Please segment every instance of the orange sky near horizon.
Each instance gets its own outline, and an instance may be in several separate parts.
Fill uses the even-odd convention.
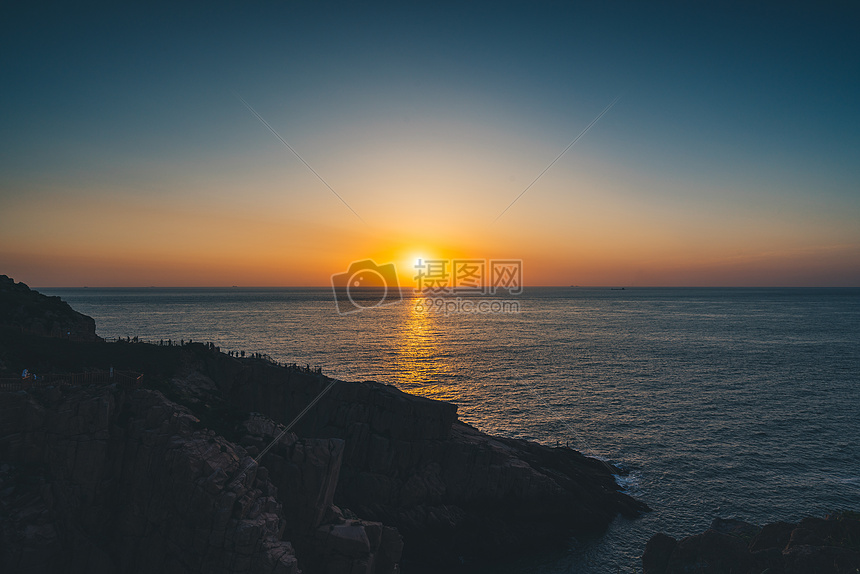
[[[536,205],[518,205],[496,223],[463,213],[427,213],[406,217],[396,209],[371,212],[364,223],[317,189],[310,193],[314,207],[284,215],[250,205],[227,205],[214,199],[205,202],[177,199],[168,205],[144,201],[138,195],[78,193],[39,203],[26,198],[7,206],[0,236],[0,271],[35,287],[228,286],[329,286],[331,274],[344,272],[351,262],[372,258],[377,264],[395,263],[402,286],[414,286],[415,259],[496,258],[523,260],[525,285],[638,286],[749,286],[858,285],[860,248],[848,241],[839,244],[840,236],[850,236],[850,221],[799,235],[801,220],[784,225],[750,214],[748,223],[701,216],[695,221],[692,213],[665,212],[663,205],[613,213],[611,202],[592,201],[587,207],[595,217],[578,216],[568,209],[548,213]],[[688,227],[697,227],[696,240],[691,239]]]
[[[392,7],[276,3],[251,11],[240,5],[202,15],[190,8],[183,21],[174,10],[70,7],[50,13],[20,2],[0,40],[0,62],[10,89],[0,91],[0,272],[35,287],[128,286],[325,286],[354,261],[394,262],[403,285],[413,284],[415,258],[521,259],[526,286],[860,286],[860,95],[855,74],[860,56],[852,20],[835,8],[747,6],[742,10],[702,4],[656,4],[514,3],[496,6],[426,4]],[[161,50],[146,49],[157,36]]]

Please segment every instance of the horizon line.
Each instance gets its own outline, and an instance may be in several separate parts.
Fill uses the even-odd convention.
[[[643,285],[617,284],[600,284],[560,285],[524,285],[523,289],[595,289],[599,288],[614,289],[656,289],[660,288],[695,289],[821,289],[859,289],[860,285],[782,285],[778,284],[768,285]],[[331,290],[333,285],[130,285],[94,285],[72,286],[37,286],[26,284],[32,289],[326,289]],[[401,286],[401,290],[414,290],[409,286]],[[360,289],[374,289],[374,287],[363,287]]]

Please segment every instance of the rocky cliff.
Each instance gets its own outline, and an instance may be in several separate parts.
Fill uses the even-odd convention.
[[[297,573],[297,562],[291,545],[280,538],[285,519],[270,482],[253,467],[240,484],[227,485],[226,476],[252,460],[241,450],[210,431],[195,428],[197,420],[191,413],[165,399],[160,393],[143,389],[126,392],[115,387],[94,386],[3,394],[0,404],[0,457],[3,461],[0,559],[5,572],[261,572]]]
[[[703,574],[722,574],[730,572],[739,574],[856,574],[860,569],[860,513],[842,512],[822,518],[807,518],[795,524],[782,522],[773,523],[760,527],[740,521],[716,519],[706,532],[678,540],[662,533],[653,536],[647,545],[642,558],[644,574],[680,574],[693,572]]]
[[[0,325],[14,326],[24,331],[46,336],[57,337],[88,341],[98,340],[95,329],[95,323],[92,318],[75,311],[65,302],[58,297],[49,297],[32,290],[25,283],[16,283],[6,275],[0,275]]]
[[[379,523],[346,519],[331,502],[343,445],[342,441],[284,437],[266,460],[268,466],[258,466],[243,448],[205,428],[190,411],[152,390],[93,385],[80,387],[39,389],[0,395],[0,539],[0,566],[3,572],[174,573],[298,573],[300,566],[308,572],[395,572],[402,544],[396,531]],[[260,429],[277,429],[272,421],[256,418],[245,423],[247,443],[272,438]],[[303,553],[300,561],[290,540],[299,541]]]
[[[339,382],[296,427],[299,435],[342,439],[346,443],[335,501],[364,517],[397,527],[404,536],[406,561],[449,563],[464,558],[529,549],[563,541],[575,532],[594,532],[605,528],[618,513],[633,518],[648,507],[621,493],[612,475],[622,471],[567,448],[551,448],[525,441],[491,437],[457,420],[455,405],[408,395],[392,387],[372,382],[354,383]],[[298,369],[285,369],[263,361],[238,361],[220,354],[209,354],[194,369],[212,379],[219,392],[242,410],[261,412],[278,421],[287,423],[326,386],[328,378]]]
[[[5,572],[308,572],[314,574],[382,574],[470,563],[565,541],[574,532],[600,533],[618,513],[632,518],[647,507],[622,493],[613,478],[618,469],[572,450],[487,435],[458,421],[455,405],[413,396],[377,382],[337,382],[289,433],[281,432],[332,380],[304,369],[225,355],[212,345],[167,346],[38,336],[39,329],[21,329],[15,317],[44,317],[56,302],[14,292],[12,298],[24,297],[39,304],[0,319],[0,377],[38,368],[39,374],[114,368],[144,373],[144,385],[35,386],[24,391],[0,392],[0,568]]]

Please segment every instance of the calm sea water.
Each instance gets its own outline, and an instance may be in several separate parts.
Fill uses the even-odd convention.
[[[457,403],[461,419],[491,433],[571,446],[631,470],[625,483],[631,493],[647,502],[655,511],[636,521],[618,519],[603,537],[573,541],[565,552],[526,558],[492,572],[639,572],[639,558],[649,536],[660,530],[678,537],[704,530],[714,517],[734,517],[757,523],[819,515],[835,509],[860,509],[860,289],[531,289],[519,296],[518,314],[438,314],[416,309],[415,299],[346,316],[338,315],[328,289],[242,289],[43,289],[45,293],[61,296],[78,310],[95,318],[100,336],[213,341],[225,350],[267,353],[276,360],[321,366],[325,374],[348,380],[378,380],[414,393]]]

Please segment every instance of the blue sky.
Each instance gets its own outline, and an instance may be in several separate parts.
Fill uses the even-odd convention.
[[[289,3],[97,6],[15,5],[2,23],[0,145],[0,266],[34,284],[324,284],[328,274],[363,254],[393,258],[410,249],[522,258],[531,263],[538,284],[859,284],[860,280],[860,19],[850,3],[733,5],[710,3],[405,3],[365,6],[336,3]],[[241,104],[236,94],[247,100],[366,221],[363,225]],[[618,95],[618,103],[494,225],[490,222]],[[26,234],[38,221],[52,229],[35,241]],[[123,238],[125,230],[150,239],[149,246]],[[222,257],[202,256],[214,246]]]

